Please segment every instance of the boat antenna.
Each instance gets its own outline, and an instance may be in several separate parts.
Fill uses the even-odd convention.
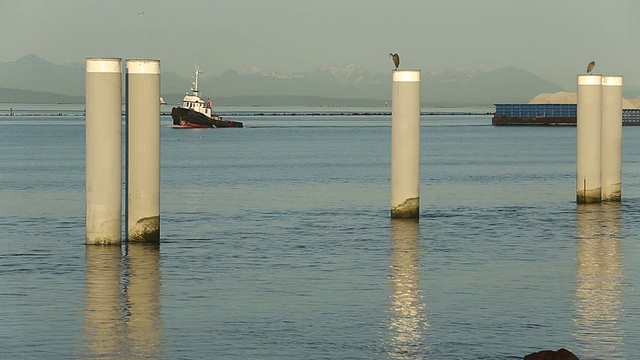
[[[194,94],[194,96],[198,96],[199,91],[198,88],[198,75],[202,73],[199,68],[197,64],[197,62],[195,66],[194,77],[194,81],[192,84],[192,91]]]

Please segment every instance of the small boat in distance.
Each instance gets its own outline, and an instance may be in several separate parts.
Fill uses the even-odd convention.
[[[221,116],[214,115],[212,111],[212,103],[210,99],[202,100],[198,88],[198,82],[200,71],[197,65],[194,72],[194,81],[191,88],[191,94],[187,93],[183,99],[182,106],[172,108],[171,115],[173,119],[173,124],[175,127],[188,128],[215,128],[244,127],[242,122],[227,120],[223,120]]]

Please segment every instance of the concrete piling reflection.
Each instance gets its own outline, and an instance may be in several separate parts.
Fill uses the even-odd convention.
[[[85,274],[85,284],[86,290],[83,323],[83,331],[87,346],[87,350],[97,358],[112,358],[119,352],[122,344],[122,316],[120,283],[121,273],[121,246],[87,246],[85,258],[86,269]]]
[[[420,273],[419,260],[420,256],[419,233],[419,223],[413,219],[391,219],[391,239],[392,243],[391,266],[389,275],[390,285],[393,291],[391,298],[390,318],[388,324],[390,335],[389,358],[404,358],[408,359],[421,358],[421,353],[416,352],[418,348],[420,352],[426,351],[424,344],[425,333],[429,327],[428,320],[426,316],[426,307],[420,287]]]
[[[129,275],[129,279],[126,289],[128,307],[128,313],[133,314],[127,322],[128,338],[132,352],[136,358],[157,358],[160,351],[160,342],[162,331],[162,326],[160,310],[160,290],[161,285],[159,268],[160,264],[160,255],[159,244],[155,243],[146,244],[131,244],[127,246],[127,259],[126,263]]]
[[[601,204],[578,204],[576,221],[577,226],[576,259],[577,263],[574,332],[575,338],[582,343],[582,348],[588,358],[599,359],[624,358],[624,333],[620,322],[624,312],[622,301],[623,278],[622,251],[620,242],[621,220],[621,204],[617,202],[605,202]]]
[[[392,97],[392,138],[391,161],[391,218],[404,218],[419,219],[420,161],[420,107],[421,95],[420,70],[393,70]]]
[[[161,280],[159,267],[160,263],[159,243],[131,244],[126,247],[126,253],[123,258],[121,246],[96,246],[86,247],[86,260],[85,283],[86,288],[83,330],[86,346],[82,357],[86,357],[85,352],[90,352],[95,358],[156,359],[161,355],[161,341],[163,329],[160,308]]]

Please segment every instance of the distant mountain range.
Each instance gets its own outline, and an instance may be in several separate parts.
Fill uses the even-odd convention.
[[[252,67],[242,72],[228,70],[217,76],[206,76],[206,65],[200,66],[204,73],[200,78],[199,84],[202,95],[214,98],[216,105],[324,105],[328,106],[365,105],[384,105],[391,97],[391,74],[376,73],[353,65],[338,67],[326,65],[312,71],[297,73],[279,73]],[[422,100],[425,105],[490,105],[496,103],[516,103],[527,102],[539,93],[563,91],[561,87],[524,70],[512,66],[487,72],[471,69],[446,69],[422,73]],[[47,103],[84,103],[85,73],[84,64],[53,64],[35,55],[27,55],[17,60],[0,63],[0,102]],[[161,72],[161,96],[170,104],[178,104],[190,88],[192,79],[182,77],[173,72]]]

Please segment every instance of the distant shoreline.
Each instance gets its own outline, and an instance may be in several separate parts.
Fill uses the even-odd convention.
[[[391,116],[391,112],[220,112],[216,115],[225,116],[252,116],[261,117],[290,116]],[[61,116],[74,117],[84,117],[86,114],[78,113],[19,113],[12,115],[8,113],[0,113],[0,117],[57,117]],[[495,114],[492,112],[436,112],[430,111],[428,112],[421,112],[421,116],[491,116]],[[161,116],[171,116],[171,113],[163,112],[162,111]],[[124,112],[121,116],[125,116]]]
[[[220,112],[219,115],[230,116],[391,116],[391,112],[266,112],[246,113]],[[462,116],[469,115],[469,116],[476,115],[493,115],[493,112],[437,112],[429,111],[429,112],[420,112],[420,116],[431,115],[435,116],[450,115]]]

